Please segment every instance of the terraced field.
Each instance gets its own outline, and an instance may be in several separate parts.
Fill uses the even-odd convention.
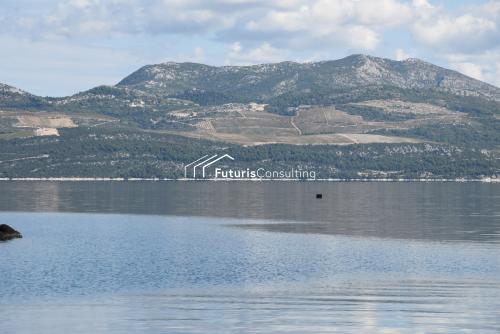
[[[67,128],[74,128],[80,126],[94,127],[111,122],[117,122],[118,120],[105,116],[94,114],[66,114],[54,112],[40,112],[18,111],[0,111],[0,138],[6,139],[11,138],[21,138],[37,136],[58,136],[58,129]]]
[[[404,130],[435,123],[444,124],[469,123],[474,121],[465,114],[424,103],[412,103],[393,100],[379,101],[375,100],[336,106],[305,106],[297,108],[295,116],[285,116],[266,112],[263,108],[252,107],[248,104],[233,104],[216,107],[202,108],[195,111],[183,111],[177,113],[183,121],[194,126],[184,131],[167,131],[189,137],[212,139],[247,145],[256,145],[270,143],[294,144],[298,145],[309,144],[329,144],[342,145],[360,143],[419,143],[418,139],[374,134],[377,130]],[[388,120],[373,119],[366,111],[377,111],[379,118]]]
[[[126,124],[142,131],[176,134],[192,138],[215,140],[245,145],[256,145],[276,143],[300,145],[311,144],[329,144],[338,145],[380,143],[417,143],[421,140],[406,137],[382,135],[378,133],[382,130],[405,130],[420,127],[427,124],[470,124],[475,121],[463,113],[429,104],[404,102],[395,100],[374,100],[335,106],[304,106],[297,108],[294,116],[285,116],[265,111],[265,105],[254,103],[232,103],[216,106],[198,106],[172,111],[168,113],[154,114],[150,121],[155,127],[143,130],[140,124]],[[11,137],[24,136],[51,136],[59,134],[56,129],[81,126],[88,127],[100,126],[121,121],[111,117],[91,113],[17,112],[2,111],[0,115],[0,128],[3,136]]]

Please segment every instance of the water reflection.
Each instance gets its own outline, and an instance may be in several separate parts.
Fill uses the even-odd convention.
[[[275,224],[240,224],[245,228],[278,232],[335,234],[448,241],[469,241],[498,243],[500,239],[500,186],[493,184],[467,183],[335,183],[239,182],[2,182],[0,197],[0,210],[16,211],[98,212],[222,217],[266,219],[283,221]],[[315,199],[315,193],[323,193],[323,199]]]
[[[2,334],[126,333],[499,333],[500,329],[499,186],[486,184],[416,183],[239,183],[132,182],[128,183],[88,182],[9,182],[0,184],[0,224],[7,221],[23,232],[25,238],[0,244],[0,321]],[[28,213],[31,211],[55,211],[59,213]],[[315,193],[323,193],[323,199],[317,201]],[[142,214],[98,214],[94,212]]]
[[[325,288],[312,287],[308,289],[290,286],[286,292],[275,286],[273,291],[267,289],[212,290],[184,293],[180,292],[139,295],[121,295],[102,300],[80,301],[56,305],[26,305],[10,307],[6,314],[16,315],[16,321],[8,321],[2,326],[6,333],[88,333],[90,328],[93,333],[305,333],[492,333],[500,332],[498,307],[499,285],[483,282],[453,282],[407,281],[397,285],[381,282],[366,282],[362,285],[345,283]],[[74,317],[77,313],[78,321]]]

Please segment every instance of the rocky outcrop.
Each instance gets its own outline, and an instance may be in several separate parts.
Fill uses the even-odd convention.
[[[5,241],[10,240],[16,238],[22,238],[22,237],[21,233],[17,231],[8,225],[4,224],[0,224],[0,241]]]

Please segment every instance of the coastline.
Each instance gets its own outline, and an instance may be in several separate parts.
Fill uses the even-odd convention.
[[[232,182],[237,181],[268,182],[272,181],[285,182],[459,182],[457,183],[468,182],[495,183],[500,183],[500,178],[486,178],[476,179],[458,178],[454,179],[438,178],[377,178],[379,179],[371,178],[343,179],[341,178],[315,179],[269,179],[261,178],[257,179],[253,178],[241,178],[237,179],[225,178],[209,178],[203,179],[181,178],[126,178],[86,177],[55,177],[33,178],[23,178],[15,177],[13,178],[0,178],[0,182],[17,181],[23,181],[27,182],[34,181],[63,182],[128,182],[147,181],[164,182],[166,181],[175,182],[179,181],[184,182],[204,182],[208,181],[215,182]]]

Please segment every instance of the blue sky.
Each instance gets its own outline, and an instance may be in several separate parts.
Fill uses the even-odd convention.
[[[289,60],[301,62],[341,58],[353,53],[361,53],[401,60],[410,57],[417,57],[464,73],[481,80],[500,86],[500,1],[402,0],[127,0],[2,0],[0,11],[0,82],[15,86],[36,94],[54,96],[69,95],[102,84],[113,84],[143,65],[171,61],[187,61],[218,65],[241,65]]]

